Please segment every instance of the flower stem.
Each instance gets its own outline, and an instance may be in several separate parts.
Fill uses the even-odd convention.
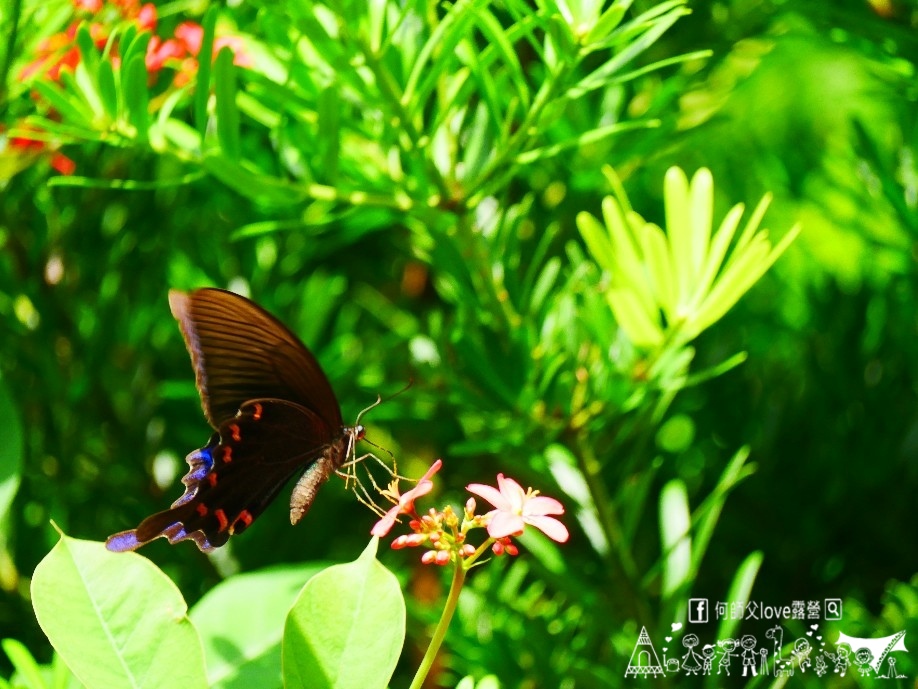
[[[446,634],[449,625],[457,607],[460,592],[462,588],[466,574],[466,570],[461,560],[455,563],[455,568],[450,590],[441,616],[429,645],[409,689],[421,689],[424,682],[435,660]]]

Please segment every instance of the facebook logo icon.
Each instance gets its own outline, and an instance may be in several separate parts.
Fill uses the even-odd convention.
[[[709,615],[708,608],[708,599],[702,598],[690,598],[688,605],[688,620],[692,623],[707,623]]]

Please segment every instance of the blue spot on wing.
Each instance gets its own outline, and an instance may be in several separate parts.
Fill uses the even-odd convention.
[[[214,463],[213,456],[213,450],[220,442],[219,433],[214,433],[207,444],[203,447],[190,453],[186,457],[186,461],[190,467],[188,473],[182,478],[182,482],[186,487],[184,494],[172,504],[172,507],[178,507],[188,502],[196,495],[199,484],[211,471]]]
[[[116,552],[123,552],[135,550],[144,544],[139,541],[136,534],[136,530],[127,530],[113,535],[108,538],[106,542],[106,547],[109,551]]]

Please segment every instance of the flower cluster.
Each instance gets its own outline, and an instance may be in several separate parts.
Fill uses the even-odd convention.
[[[145,64],[150,84],[155,84],[164,69],[172,69],[171,87],[179,88],[189,83],[197,72],[204,31],[200,24],[187,20],[176,27],[171,37],[164,39],[155,34],[158,23],[157,7],[151,3],[141,4],[140,0],[74,0],[74,17],[65,30],[48,37],[38,44],[34,58],[20,73],[21,80],[42,78],[61,83],[63,74],[76,70],[82,58],[77,39],[81,26],[85,25],[96,48],[106,52],[114,68],[120,67],[118,38],[125,26],[133,25],[141,33],[152,33],[146,48]],[[56,146],[49,144],[47,134],[32,127],[18,126],[15,136],[7,138],[5,142],[9,149],[17,154],[22,169],[39,157],[48,155],[53,168],[63,174],[73,174],[76,163],[56,150]],[[241,38],[233,36],[217,36],[214,40],[212,60],[224,46],[233,51],[235,65],[251,68],[253,60],[244,52]],[[28,135],[31,130],[35,132],[34,139]],[[49,117],[56,117],[53,110]]]
[[[115,26],[132,23],[141,32],[155,32],[158,21],[157,7],[151,3],[140,4],[139,0],[74,0],[76,16],[64,31],[53,35],[39,44],[36,59],[23,69],[21,76],[25,80],[38,74],[59,82],[62,70],[76,68],[82,58],[75,38],[78,30],[85,21],[96,48],[103,50],[110,39]],[[152,81],[165,66],[175,69],[174,83],[177,87],[186,84],[196,72],[203,35],[203,26],[187,20],[176,28],[172,37],[164,39],[157,35],[151,36],[147,49],[145,63]],[[219,36],[214,39],[213,53],[214,57],[225,45],[235,53],[234,63],[245,68],[253,65],[250,57],[244,52],[240,37]],[[119,63],[116,43],[111,47],[113,64],[117,67]]]
[[[394,549],[423,546],[427,548],[420,560],[425,564],[447,565],[452,562],[468,568],[489,548],[496,555],[517,555],[518,549],[511,539],[522,534],[527,524],[537,528],[555,541],[566,542],[569,536],[566,527],[552,515],[562,515],[565,509],[557,500],[539,495],[539,491],[530,488],[524,491],[518,482],[501,474],[497,475],[497,487],[481,484],[470,484],[466,490],[489,502],[495,508],[484,514],[476,514],[477,506],[475,498],[468,498],[461,516],[449,505],[439,511],[432,508],[422,515],[415,510],[415,500],[433,490],[432,477],[442,466],[442,461],[438,459],[412,489],[403,494],[399,492],[396,479],[382,495],[395,504],[374,526],[371,532],[374,536],[386,536],[402,514],[410,516],[408,525],[412,533],[398,536],[391,542]],[[469,532],[477,528],[487,528],[488,538],[478,548],[466,541]]]

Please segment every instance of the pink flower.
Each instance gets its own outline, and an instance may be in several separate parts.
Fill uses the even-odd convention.
[[[555,499],[538,495],[538,491],[528,490],[524,492],[521,486],[515,480],[497,474],[498,488],[482,484],[469,484],[466,489],[491,503],[496,509],[488,513],[488,533],[492,538],[499,539],[521,533],[527,523],[540,530],[550,538],[558,542],[566,542],[569,537],[568,531],[562,523],[549,515],[559,515],[564,513],[563,505]]]
[[[374,526],[371,530],[372,535],[382,537],[386,535],[394,525],[399,515],[414,512],[414,502],[417,498],[431,492],[433,485],[431,478],[442,466],[442,460],[438,459],[412,489],[403,494],[399,495],[396,487],[395,491],[397,502]]]

